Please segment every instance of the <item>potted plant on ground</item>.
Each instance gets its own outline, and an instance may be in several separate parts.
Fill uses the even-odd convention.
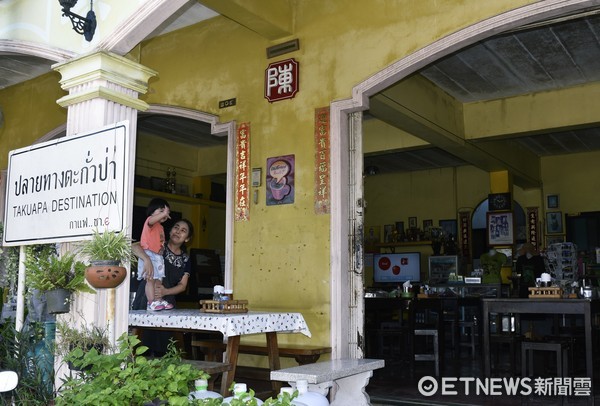
[[[128,262],[134,262],[136,258],[131,248],[131,239],[122,231],[117,233],[109,231],[101,232],[95,230],[91,239],[83,242],[80,247],[79,252],[80,254],[89,258],[90,266],[87,267],[85,274],[86,280],[95,288],[113,288],[119,286],[123,281],[127,274],[127,269],[121,265]]]
[[[54,245],[38,245],[27,250],[27,257],[25,261],[26,283],[28,287],[45,293],[47,310],[51,314],[69,313],[72,292],[79,292],[96,293],[85,281],[85,264],[76,260],[74,254],[68,253],[58,256]]]

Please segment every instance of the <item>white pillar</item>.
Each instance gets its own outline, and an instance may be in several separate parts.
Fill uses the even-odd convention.
[[[129,177],[134,177],[137,123],[137,113],[148,108],[146,103],[138,99],[138,95],[147,91],[148,81],[156,72],[126,58],[104,51],[100,51],[89,54],[82,55],[74,59],[54,65],[53,69],[62,75],[61,87],[69,93],[57,101],[59,105],[68,109],[66,133],[71,135],[102,128],[120,121],[129,120],[131,157]],[[96,294],[78,294],[73,304],[70,316],[77,326],[84,322],[108,327],[113,343],[120,335],[128,330],[129,276],[117,289],[99,289]],[[132,203],[123,214],[123,222],[131,235]],[[127,192],[126,201],[133,202],[133,180]]]

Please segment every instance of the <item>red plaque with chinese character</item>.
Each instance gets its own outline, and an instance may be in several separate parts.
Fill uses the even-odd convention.
[[[286,99],[293,98],[299,89],[299,64],[295,59],[291,58],[283,61],[276,62],[269,64],[265,72],[265,97],[269,102],[273,102]]]

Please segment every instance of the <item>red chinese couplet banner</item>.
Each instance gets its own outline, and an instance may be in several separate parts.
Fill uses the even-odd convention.
[[[330,114],[329,107],[321,108],[315,110],[315,194],[315,201],[314,208],[316,214],[326,214],[330,212],[330,168],[329,164],[330,150],[330,134],[329,130],[330,126]]]
[[[459,212],[460,241],[461,251],[463,258],[467,259],[471,258],[470,252],[471,240],[471,229],[470,220],[471,212],[466,211],[462,212]]]
[[[538,232],[538,207],[527,207],[527,227],[528,239],[530,243],[534,246],[536,250],[540,248],[540,244]]]
[[[236,169],[235,192],[235,221],[245,221],[249,220],[249,174],[250,152],[250,123],[241,123],[237,130],[236,143]]]

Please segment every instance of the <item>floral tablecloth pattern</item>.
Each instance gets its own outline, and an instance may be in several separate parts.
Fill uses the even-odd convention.
[[[252,311],[245,313],[226,314],[214,313],[203,313],[196,309],[174,309],[160,312],[150,312],[143,310],[130,310],[129,315],[129,325],[133,327],[153,327],[211,331],[220,331],[225,337],[241,335],[271,332],[294,333],[301,333],[309,337],[311,333],[301,313],[273,312],[256,312]]]

